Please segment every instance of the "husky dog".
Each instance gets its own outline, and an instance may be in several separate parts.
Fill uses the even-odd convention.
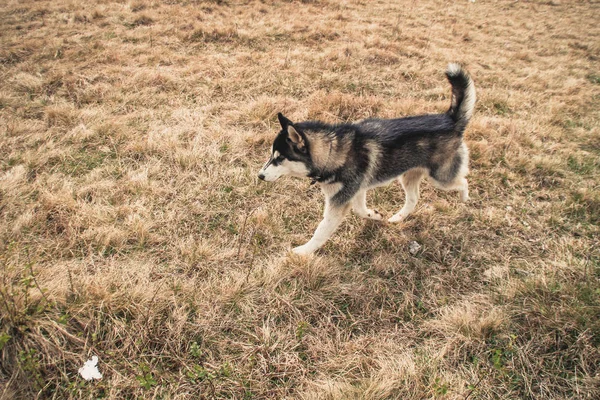
[[[257,176],[264,181],[274,181],[283,175],[312,178],[313,183],[319,184],[325,196],[324,217],[309,242],[292,250],[298,254],[310,254],[320,248],[337,228],[350,208],[360,217],[381,220],[382,215],[366,206],[366,191],[399,179],[406,195],[404,207],[387,221],[392,222],[402,221],[413,211],[419,198],[420,181],[427,175],[437,188],[459,191],[461,201],[468,201],[468,185],[465,177],[468,172],[468,150],[463,140],[463,134],[472,115],[476,99],[474,85],[468,73],[458,64],[448,64],[446,75],[452,87],[451,105],[447,113],[423,115],[396,119],[367,119],[351,124],[332,125],[316,121],[294,123],[279,113],[278,118],[282,128],[273,142],[271,156]]]

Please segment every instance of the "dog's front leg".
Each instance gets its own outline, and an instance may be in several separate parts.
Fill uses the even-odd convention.
[[[352,201],[352,206],[353,210],[356,214],[362,218],[377,220],[382,220],[382,215],[376,210],[368,209],[366,203],[366,190],[360,190],[355,196]]]
[[[350,210],[350,205],[349,203],[341,205],[333,205],[327,202],[325,208],[323,220],[319,224],[310,241],[303,245],[292,249],[295,254],[307,255],[312,253],[321,247],[329,238],[341,223],[345,215]]]

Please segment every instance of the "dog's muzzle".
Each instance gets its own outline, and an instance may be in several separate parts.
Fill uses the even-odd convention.
[[[264,181],[265,179],[265,175],[261,173],[259,173],[258,176],[258,178]]]

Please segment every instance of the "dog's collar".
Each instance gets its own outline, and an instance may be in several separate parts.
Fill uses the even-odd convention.
[[[311,179],[310,184],[311,185],[313,185],[317,183],[327,183],[327,182],[332,180],[335,176],[335,174],[330,174],[327,176],[310,176],[309,178]]]
[[[318,182],[320,183],[324,180],[321,177],[317,176],[313,177],[311,179],[310,185],[313,185],[317,183]]]

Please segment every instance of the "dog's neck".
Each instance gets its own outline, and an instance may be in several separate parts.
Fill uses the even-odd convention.
[[[310,131],[307,137],[310,148],[310,153],[313,165],[313,170],[309,176],[312,180],[311,183],[324,183],[330,181],[334,178],[335,172],[345,164],[350,147],[351,141],[347,136],[345,139],[334,134],[329,130]]]
[[[317,147],[317,152],[315,152],[317,159],[322,166],[315,163],[316,169],[309,176],[311,179],[311,186],[318,182],[319,183],[323,183],[329,180],[333,177],[334,173],[330,171],[328,167],[330,163],[332,152],[333,147],[335,139],[333,138],[324,136],[323,138],[319,138],[315,143],[319,143],[319,147]],[[323,159],[324,152],[323,151],[323,147],[324,142],[328,142],[328,148],[326,157]]]

